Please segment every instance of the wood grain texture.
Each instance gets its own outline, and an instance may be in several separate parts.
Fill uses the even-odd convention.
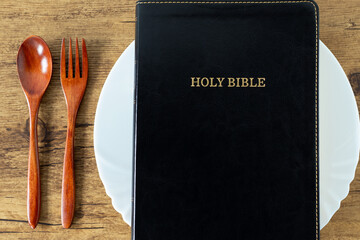
[[[110,199],[105,192],[97,171],[93,147],[93,124],[98,98],[107,76],[118,57],[133,40],[135,33],[135,0],[112,1],[108,0],[74,0],[44,1],[35,0],[25,1],[1,0],[0,5],[0,74],[1,78],[0,97],[0,134],[1,138],[0,155],[0,239],[115,239],[126,240],[130,239],[130,227],[124,223],[121,216],[112,208]],[[16,53],[23,39],[33,34],[41,36],[48,44],[53,56],[54,71],[49,87],[43,98],[40,108],[38,125],[42,207],[39,225],[33,231],[28,225],[26,218],[26,189],[27,183],[28,125],[29,120],[26,102],[17,77],[16,64]],[[75,159],[76,195],[75,215],[71,229],[63,229],[61,225],[61,184],[67,120],[66,106],[60,83],[60,51],[62,37],[77,37],[86,39],[89,62],[89,75],[87,88],[78,115],[76,126],[74,155]],[[356,95],[358,106],[360,106],[360,0],[317,0],[320,8],[320,38],[334,53],[344,68]],[[342,203],[341,207],[330,222],[321,232],[321,240],[360,240],[360,171],[358,167],[355,179],[350,188],[350,194]]]

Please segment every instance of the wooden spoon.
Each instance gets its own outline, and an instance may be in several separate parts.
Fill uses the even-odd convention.
[[[35,229],[38,223],[40,214],[40,178],[38,152],[37,127],[37,119],[38,111],[41,99],[50,81],[52,73],[52,59],[50,51],[44,40],[36,36],[29,36],[22,44],[19,49],[17,57],[17,64],[18,74],[22,88],[27,99],[30,117],[30,139],[29,148],[28,171],[27,213],[28,219],[31,228]]]

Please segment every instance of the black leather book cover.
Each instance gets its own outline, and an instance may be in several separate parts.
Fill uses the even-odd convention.
[[[319,240],[318,124],[318,7],[312,0],[299,1],[175,2],[171,1],[155,2],[137,2],[136,49],[136,77],[133,208],[132,240]]]

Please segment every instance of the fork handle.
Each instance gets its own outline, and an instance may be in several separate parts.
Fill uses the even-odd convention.
[[[62,188],[61,216],[62,224],[63,228],[69,228],[71,224],[74,215],[75,205],[75,192],[74,169],[73,155],[74,147],[74,141],[75,121],[75,117],[69,117],[68,122],[66,142],[65,151],[63,171]]]
[[[40,215],[40,180],[39,161],[38,150],[37,123],[37,119],[39,103],[35,102],[34,104],[29,104],[30,108],[30,119],[29,128],[30,132],[29,143],[29,149],[28,170],[27,209],[28,223],[34,230],[38,223]]]

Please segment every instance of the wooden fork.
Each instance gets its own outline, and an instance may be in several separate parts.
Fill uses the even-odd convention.
[[[76,39],[75,75],[73,72],[72,46],[70,37],[69,44],[68,69],[68,74],[66,77],[66,66],[65,43],[65,39],[62,39],[60,69],[60,76],[62,87],[65,97],[67,106],[68,120],[66,143],[63,170],[62,191],[61,214],[62,226],[65,228],[69,228],[73,219],[75,207],[75,192],[74,169],[73,153],[74,149],[74,135],[76,118],[79,106],[83,97],[87,83],[88,71],[88,60],[85,42],[82,38],[82,74],[80,77],[80,71],[78,39]]]

